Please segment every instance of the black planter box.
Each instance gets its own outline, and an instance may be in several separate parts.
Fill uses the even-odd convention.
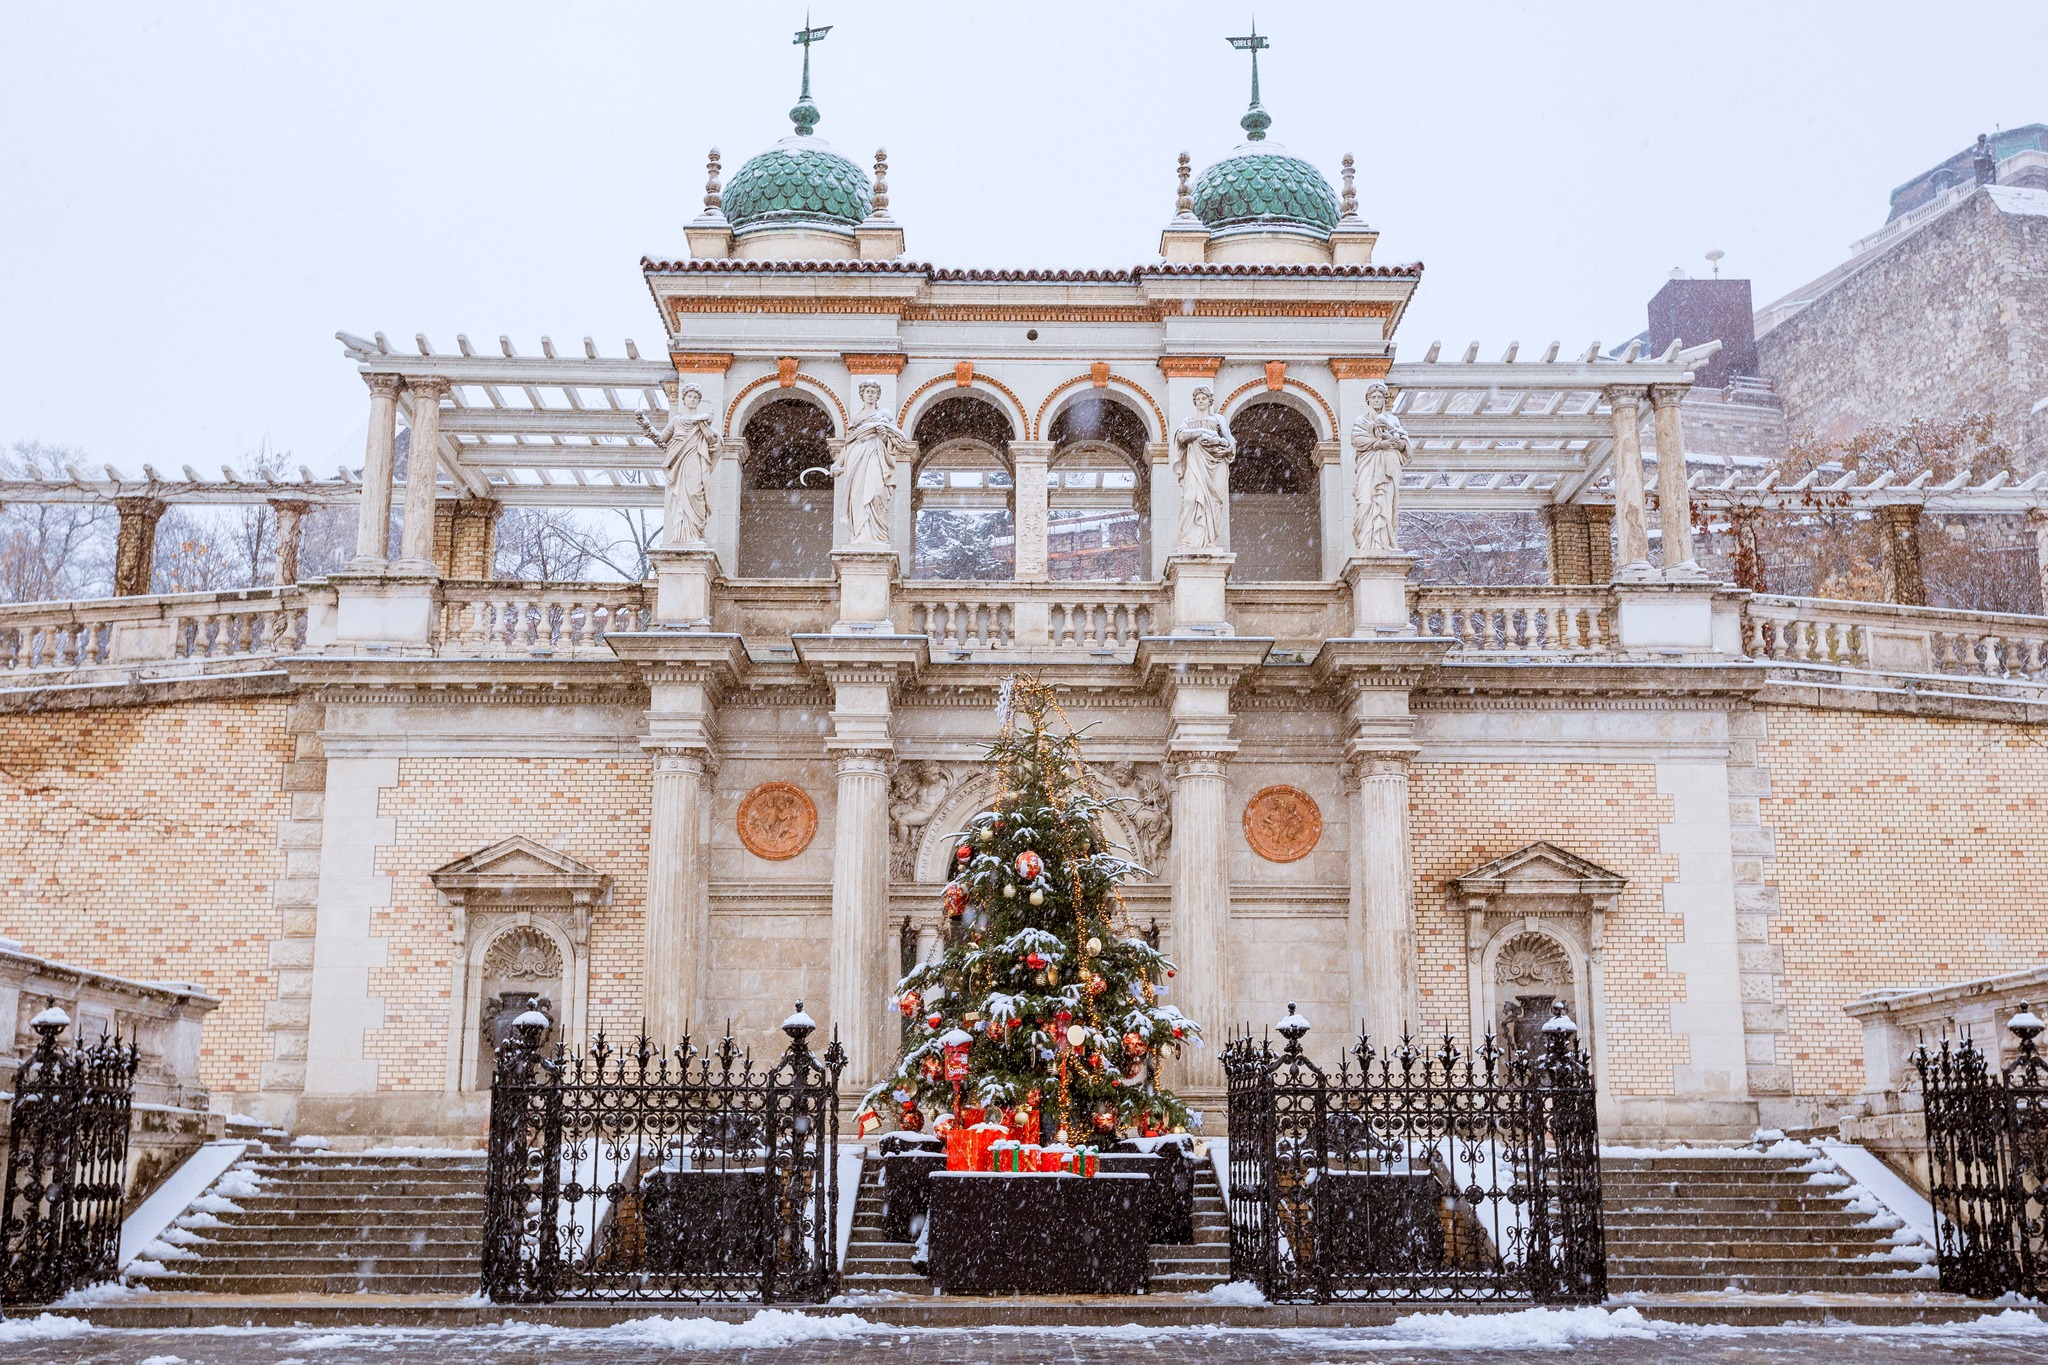
[[[929,1274],[941,1292],[959,1294],[1054,1293],[1132,1294],[1144,1291],[1149,1274],[1148,1221],[1150,1178],[1142,1174],[1106,1174],[1091,1176],[939,1172],[930,1175]]]

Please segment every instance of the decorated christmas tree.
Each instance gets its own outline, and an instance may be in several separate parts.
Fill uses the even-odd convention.
[[[1077,740],[1049,689],[1033,678],[1006,683],[998,708],[1001,730],[986,756],[1002,783],[998,799],[953,838],[952,878],[942,894],[948,929],[943,958],[914,967],[898,982],[893,1000],[910,1025],[896,1073],[866,1094],[862,1128],[888,1111],[902,1129],[923,1129],[928,1117],[949,1112],[962,1122],[998,1122],[1029,1135],[1077,1144],[1107,1142],[1123,1132],[1150,1135],[1181,1129],[1188,1120],[1183,1103],[1157,1083],[1158,1065],[1198,1039],[1200,1028],[1166,1000],[1175,968],[1130,924],[1118,890],[1120,882],[1144,871],[1109,845],[1101,819],[1121,798],[1101,796],[1080,760]]]

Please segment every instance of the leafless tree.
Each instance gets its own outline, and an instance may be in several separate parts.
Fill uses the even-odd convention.
[[[497,525],[494,571],[497,578],[536,581],[571,581],[586,578],[593,556],[573,512],[567,509],[517,507],[504,510]]]
[[[111,509],[99,505],[19,503],[0,508],[0,601],[15,602],[66,600],[106,596],[111,592],[113,527],[116,519]],[[82,451],[25,440],[0,453],[0,475],[25,478],[51,474],[69,463],[82,463]]]
[[[1545,583],[1548,576],[1548,559],[1545,532],[1539,515],[1531,512],[1457,512],[1411,511],[1399,515],[1399,545],[1420,556],[1421,578],[1426,582],[1468,585],[1509,585]]]

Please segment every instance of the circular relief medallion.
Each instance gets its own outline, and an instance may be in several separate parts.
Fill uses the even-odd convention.
[[[783,860],[796,856],[808,846],[816,830],[817,816],[813,802],[801,788],[785,782],[767,782],[756,787],[741,801],[737,817],[737,831],[742,842],[749,851],[764,859]]]
[[[1245,805],[1243,825],[1247,842],[1256,853],[1269,861],[1290,862],[1302,858],[1316,847],[1323,829],[1319,807],[1309,795],[1291,786],[1274,785],[1260,791]]]

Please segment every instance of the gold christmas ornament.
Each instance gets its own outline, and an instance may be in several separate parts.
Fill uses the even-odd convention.
[[[1102,947],[1101,940],[1097,937],[1091,936],[1087,941],[1085,946],[1088,953],[1091,956],[1100,954]]]
[[[1002,893],[1005,898],[1014,898],[1016,894],[1016,887],[1012,884],[1007,884],[1002,888]]]
[[[1028,898],[1030,904],[1037,906],[1042,905],[1044,901],[1044,895],[1043,890],[1033,889]]]

